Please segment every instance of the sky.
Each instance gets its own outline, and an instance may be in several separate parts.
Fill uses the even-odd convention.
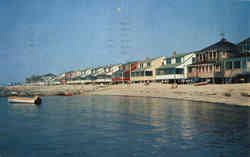
[[[250,37],[250,0],[173,0],[24,0],[0,0],[0,84],[17,81],[24,81],[27,76],[51,73],[57,74],[73,70],[110,64],[123,63],[127,61],[140,60],[150,57],[171,56],[173,52],[182,53],[194,51],[204,48],[218,41],[222,38],[220,34],[225,32],[225,38],[229,41],[235,43]]]

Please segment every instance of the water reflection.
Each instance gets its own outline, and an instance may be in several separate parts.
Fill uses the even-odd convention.
[[[196,157],[205,156],[218,156],[222,151],[225,156],[244,156],[248,155],[249,143],[249,108],[216,104],[185,101],[179,101],[170,99],[125,97],[87,96],[89,97],[45,97],[42,105],[38,107],[30,105],[16,105],[8,104],[8,134],[10,138],[7,143],[8,146],[17,148],[16,152],[19,152],[19,156],[25,156],[30,155],[29,150],[33,150],[32,153],[50,156],[54,155],[54,150],[58,156],[74,156],[80,153],[89,156],[158,156],[192,156]],[[4,144],[0,142],[0,151]],[[0,101],[2,107],[3,101]],[[1,115],[3,119],[6,116]]]

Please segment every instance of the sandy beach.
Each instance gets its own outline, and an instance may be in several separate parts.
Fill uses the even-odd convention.
[[[224,85],[220,84],[211,84],[202,86],[184,85],[180,85],[176,88],[172,88],[173,85],[156,83],[152,83],[148,85],[140,84],[125,84],[104,86],[86,85],[68,85],[46,86],[11,86],[0,89],[0,96],[8,96],[12,95],[23,96],[32,96],[36,95],[43,96],[49,96],[60,95],[64,93],[69,93],[73,95],[99,95],[126,96],[149,97],[168,98],[198,101],[208,102],[229,104],[246,106],[250,106],[250,84],[228,84]]]
[[[90,94],[95,95],[106,95],[129,96],[136,96],[151,97],[168,98],[198,101],[229,104],[246,106],[250,106],[250,84],[236,84],[218,85],[214,84],[202,86],[184,85],[180,85],[176,88],[172,88],[172,85],[152,83],[152,84],[146,86],[143,84],[119,85],[115,85],[101,89],[101,88],[93,92],[90,92]]]

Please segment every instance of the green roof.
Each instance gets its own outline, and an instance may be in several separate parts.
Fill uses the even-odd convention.
[[[192,53],[197,53],[197,51],[192,51],[194,52],[190,52],[177,54],[175,56],[173,55],[169,57],[166,57],[166,59],[176,57],[183,57]]]
[[[169,65],[164,65],[156,69],[164,69],[175,68],[180,65],[182,64],[167,64]]]
[[[116,73],[121,73],[126,71],[122,70],[119,70],[115,72],[114,71],[114,75]]]
[[[138,69],[131,71],[134,72],[143,72],[148,70],[150,68],[138,68]]]

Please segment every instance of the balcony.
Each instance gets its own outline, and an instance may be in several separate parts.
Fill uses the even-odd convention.
[[[188,72],[187,75],[188,78],[209,78],[220,77],[224,77],[224,73],[222,72]]]

